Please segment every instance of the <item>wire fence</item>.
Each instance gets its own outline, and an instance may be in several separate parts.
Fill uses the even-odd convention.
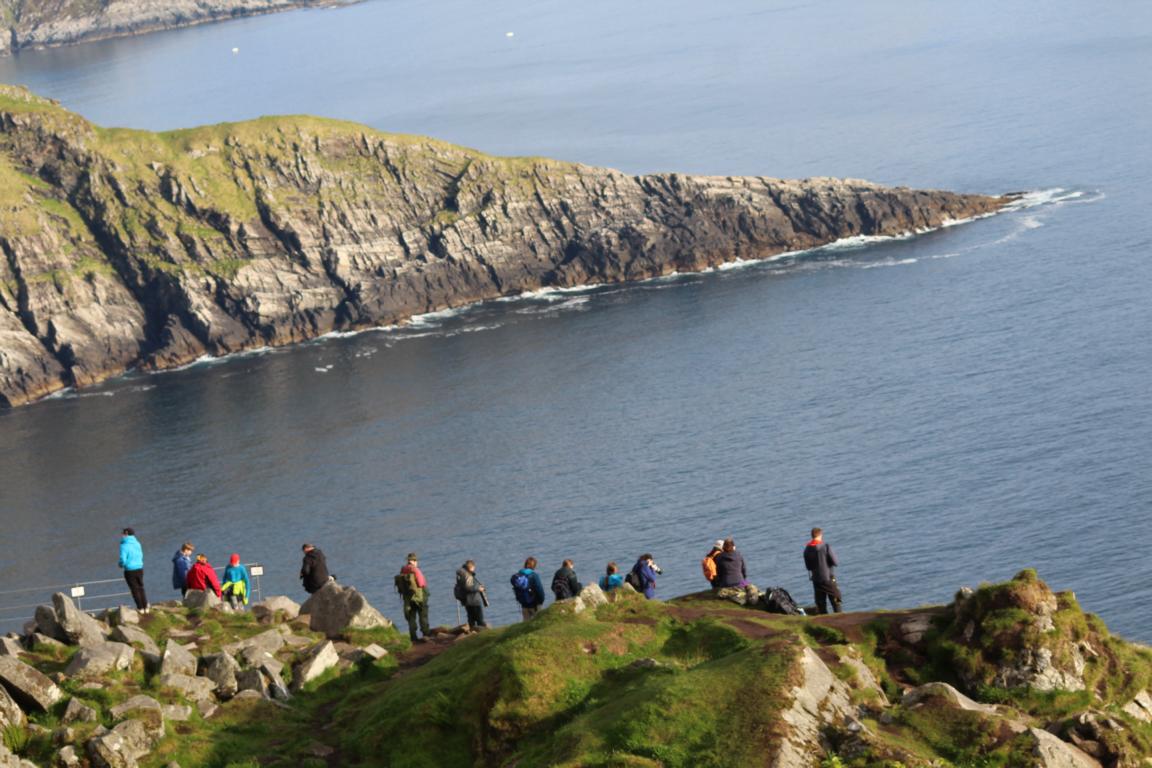
[[[59,592],[71,597],[80,610],[93,614],[123,604],[132,605],[131,595],[123,578],[92,580],[0,591],[0,629],[7,630],[22,627],[24,623],[33,620],[36,608],[51,603],[51,596]],[[245,563],[252,585],[250,602],[259,602],[262,598],[261,577],[265,571],[260,563]],[[215,568],[219,572],[223,573],[223,568]]]

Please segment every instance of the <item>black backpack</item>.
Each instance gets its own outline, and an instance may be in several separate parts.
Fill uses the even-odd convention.
[[[551,588],[557,600],[561,600],[568,599],[573,597],[568,579],[567,574],[562,571],[558,571],[554,576],[551,586]]]
[[[804,611],[800,608],[787,591],[779,586],[769,589],[761,595],[761,603],[766,611],[773,613],[788,615],[804,615]]]
[[[633,570],[628,573],[625,577],[625,582],[632,586],[635,591],[643,593],[644,589],[643,579],[637,571]]]
[[[465,574],[461,573],[457,577],[456,583],[454,589],[454,596],[457,601],[464,603],[467,596],[465,589],[465,585],[467,577]]]

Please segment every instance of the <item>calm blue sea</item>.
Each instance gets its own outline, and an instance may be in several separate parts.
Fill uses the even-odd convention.
[[[118,530],[135,525],[147,550],[147,584],[154,598],[168,597],[168,557],[188,537],[221,566],[231,552],[266,563],[265,589],[296,594],[300,542],[319,543],[342,581],[360,586],[389,616],[400,618],[390,581],[409,550],[418,552],[432,583],[434,621],[455,621],[452,573],[468,557],[491,587],[495,622],[516,617],[508,576],[531,553],[549,575],[568,556],[587,580],[650,550],[666,571],[658,589],[665,597],[701,588],[698,561],[714,538],[734,535],[755,580],[809,599],[800,553],[811,525],[822,525],[844,564],[840,575],[849,608],[895,607],[946,601],[958,586],[1005,578],[1030,565],[1130,638],[1152,641],[1152,301],[1152,5],[1055,0],[932,2],[917,0],[560,2],[374,0],[346,8],[296,12],[0,59],[0,82],[23,83],[102,124],[162,129],[279,113],[316,113],[446,139],[496,153],[545,155],[639,172],[854,176],[888,183],[990,192],[1030,190],[1030,208],[908,240],[826,249],[762,265],[622,287],[530,297],[422,319],[408,328],[331,339],[156,375],[132,375],[92,391],[0,414],[0,584],[13,587],[115,577]]]

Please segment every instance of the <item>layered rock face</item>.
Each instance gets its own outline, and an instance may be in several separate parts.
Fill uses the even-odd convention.
[[[27,48],[43,48],[114,37],[118,37],[215,21],[303,7],[342,4],[337,0],[0,0],[0,55]]]
[[[756,177],[641,176],[536,158],[499,158],[427,139],[385,134],[357,125],[310,118],[273,118],[159,134],[98,128],[52,103],[16,88],[0,87],[0,357],[0,403],[20,405],[66,386],[86,386],[133,367],[164,368],[244,349],[297,342],[330,332],[400,322],[416,314],[543,288],[637,280],[809,248],[850,236],[902,234],[997,211],[1005,198],[883,187],[861,181],[824,179],[788,181]]]

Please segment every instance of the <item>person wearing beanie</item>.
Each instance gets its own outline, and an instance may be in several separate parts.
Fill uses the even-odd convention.
[[[145,591],[143,580],[144,559],[141,545],[135,534],[134,529],[128,527],[123,529],[119,552],[119,565],[123,571],[125,579],[137,609],[143,613],[148,613],[149,606]]]
[[[233,553],[230,558],[230,564],[224,569],[223,583],[221,588],[224,598],[233,609],[239,609],[243,606],[248,605],[251,591],[248,571],[240,562],[239,554]]]

